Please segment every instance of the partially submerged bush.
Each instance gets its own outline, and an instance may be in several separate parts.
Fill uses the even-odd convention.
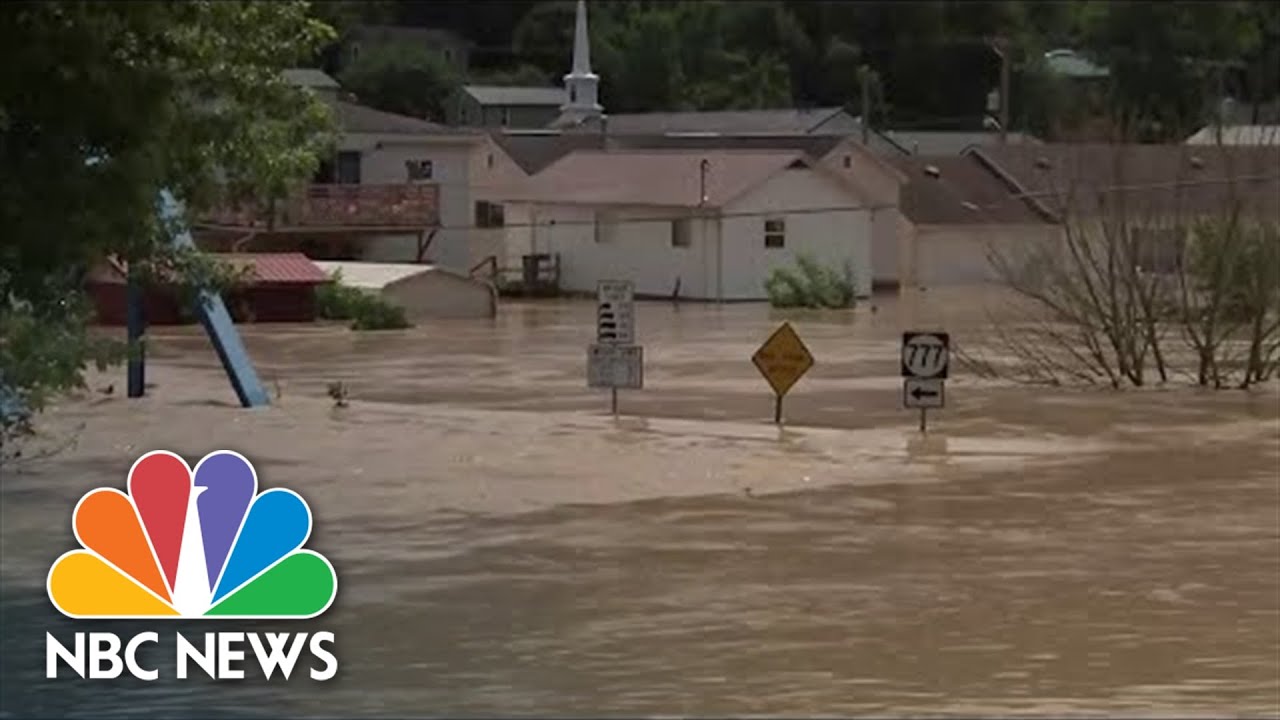
[[[317,315],[323,319],[352,320],[351,328],[357,330],[401,329],[411,327],[403,308],[389,302],[377,295],[343,284],[340,269],[331,274],[331,282],[316,288]]]
[[[855,289],[852,266],[847,261],[840,272],[820,265],[808,255],[798,255],[796,259],[797,270],[786,268],[776,268],[764,284],[771,304],[779,308],[849,308],[855,304]]]

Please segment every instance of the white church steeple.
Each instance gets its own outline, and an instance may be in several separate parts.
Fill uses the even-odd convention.
[[[599,77],[590,70],[590,51],[586,5],[585,0],[578,0],[576,12],[572,71],[564,77],[566,96],[566,103],[561,106],[562,118],[576,122],[598,118],[603,109],[598,100],[598,89]]]

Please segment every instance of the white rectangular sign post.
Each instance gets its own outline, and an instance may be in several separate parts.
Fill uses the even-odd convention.
[[[949,334],[944,332],[922,332],[912,331],[903,333],[901,357],[901,373],[904,379],[903,402],[906,409],[918,408],[920,412],[920,429],[923,434],[927,428],[927,409],[932,408],[942,408],[945,404],[945,383],[949,369]]]
[[[614,415],[618,414],[618,388],[641,389],[643,384],[643,348],[635,343],[634,290],[631,281],[603,280],[598,283],[597,332],[597,343],[588,348],[588,387],[608,387],[611,392],[611,408]]]
[[[605,280],[598,283],[597,338],[597,343],[602,344],[631,345],[635,343],[634,299],[633,284],[628,281]]]
[[[588,386],[594,388],[609,388],[611,392],[611,408],[614,415],[618,414],[617,393],[618,388],[639,389],[643,388],[643,347],[636,345],[596,345],[588,347],[587,372]]]

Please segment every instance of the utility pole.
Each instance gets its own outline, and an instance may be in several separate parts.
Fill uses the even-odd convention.
[[[859,67],[858,73],[861,93],[860,122],[862,138],[862,143],[865,147],[869,144],[870,120],[870,78],[871,74],[869,66],[863,65]]]
[[[1006,145],[1009,122],[1010,103],[1009,99],[1010,87],[1010,74],[1009,41],[1003,37],[996,37],[990,41],[991,48],[999,58],[1001,63],[1000,76],[1000,143]]]

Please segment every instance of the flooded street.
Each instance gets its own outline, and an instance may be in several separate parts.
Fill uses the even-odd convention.
[[[2,469],[0,615],[4,645],[0,716],[219,716],[968,715],[1280,716],[1280,394],[1275,387],[1212,393],[1182,387],[1125,392],[1032,388],[975,379],[954,368],[945,409],[932,413],[927,436],[901,404],[898,351],[902,326],[891,303],[847,313],[778,314],[760,305],[640,304],[637,335],[645,347],[645,390],[621,393],[621,418],[610,417],[607,393],[585,389],[585,349],[595,333],[592,302],[509,303],[493,322],[432,323],[404,332],[357,334],[340,327],[248,326],[245,340],[276,403],[266,411],[240,411],[204,335],[195,328],[157,328],[152,339],[148,399],[125,400],[123,369],[92,377],[87,395],[51,409],[40,442],[61,452]],[[138,454],[163,447],[193,462],[212,449],[237,449],[255,463],[262,484],[300,491],[316,516],[309,546],[331,558],[340,580],[337,601],[326,615],[299,623],[243,623],[237,630],[334,631],[340,670],[332,682],[247,680],[241,683],[45,680],[45,634],[85,629],[55,613],[44,593],[52,561],[74,545],[69,522],[77,499],[94,486],[120,487]],[[785,400],[785,428],[772,425],[773,398],[748,357],[782,319],[790,319],[818,362]],[[978,317],[939,317],[961,346]],[[325,385],[341,379],[350,386],[351,407],[333,408]],[[134,625],[101,621],[90,628],[137,633]]]

